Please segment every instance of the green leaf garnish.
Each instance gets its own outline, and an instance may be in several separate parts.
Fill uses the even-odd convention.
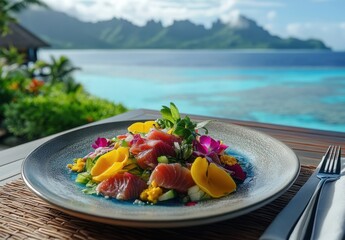
[[[95,163],[94,162],[92,158],[87,158],[85,166],[86,166],[86,171],[89,172],[90,172]]]
[[[185,143],[189,144],[193,142],[198,134],[196,130],[200,128],[204,128],[206,132],[207,130],[204,126],[210,121],[205,121],[198,124],[194,122],[187,116],[181,119],[181,116],[179,111],[175,104],[171,102],[170,107],[164,106],[163,105],[161,111],[162,118],[156,120],[158,124],[161,128],[168,128],[172,129],[172,133],[176,135],[181,137]]]
[[[173,119],[171,111],[168,107],[164,106],[163,105],[163,109],[160,110],[162,111],[160,111],[162,115],[163,119],[170,121],[172,124],[174,121],[174,117]]]
[[[197,129],[204,128],[207,124],[211,122],[213,120],[207,120],[197,123],[196,128]]]
[[[91,179],[92,177],[90,173],[86,172],[81,172],[83,173],[79,173],[76,178],[75,182],[84,184],[88,183]]]
[[[178,121],[180,118],[180,114],[178,109],[175,104],[171,102],[170,105],[170,107],[171,115],[174,121]]]
[[[82,190],[83,193],[91,195],[92,194],[96,194],[97,193],[96,188],[98,186],[94,186],[90,188],[86,188]]]

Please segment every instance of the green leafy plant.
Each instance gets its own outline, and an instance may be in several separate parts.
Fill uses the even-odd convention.
[[[161,128],[172,128],[172,133],[178,136],[182,137],[183,141],[177,146],[177,158],[187,160],[192,155],[193,151],[193,142],[199,134],[198,129],[204,128],[206,135],[208,131],[205,126],[211,121],[209,120],[198,123],[194,122],[187,116],[181,119],[181,115],[175,104],[171,102],[169,107],[163,105],[161,111],[162,118],[156,120],[158,124]]]
[[[206,127],[205,126],[211,121],[209,120],[198,123],[191,121],[191,119],[187,116],[183,117],[182,119],[179,111],[175,104],[171,102],[170,107],[164,106],[163,105],[161,111],[162,118],[158,119],[157,120],[158,125],[159,124],[161,128],[172,128],[173,130],[173,134],[174,134],[181,137],[186,140],[186,143],[191,143],[196,137],[198,135],[197,130],[202,128],[204,129],[206,134],[208,132]]]
[[[22,65],[25,61],[25,56],[24,54],[19,52],[18,49],[12,46],[8,47],[10,48],[1,48],[0,51],[0,57],[3,62],[9,65],[15,64]]]
[[[63,91],[68,92],[74,92],[78,90],[81,86],[81,84],[77,83],[74,79],[72,74],[77,70],[82,70],[78,67],[75,67],[69,59],[65,56],[61,56],[58,58],[51,56],[51,61],[49,62],[44,61],[40,60],[35,63],[32,68],[28,69],[28,71],[33,78],[36,74],[41,78],[47,83],[53,85],[59,83],[63,83],[64,87]]]
[[[10,31],[9,24],[17,21],[14,15],[26,9],[31,6],[36,6],[47,7],[47,6],[43,1],[37,0],[19,0],[15,1],[11,0],[0,0],[0,7],[1,11],[0,18],[0,31],[3,36],[9,33],[10,33]]]
[[[63,131],[75,127],[112,116],[125,112],[127,109],[121,104],[115,104],[110,102],[87,94],[81,91],[73,94],[67,94],[59,91],[55,91],[51,94],[46,96],[42,95],[28,97],[24,97],[15,102],[6,105],[4,113],[5,119],[4,123],[7,128],[12,134],[25,140],[32,140]]]
[[[4,109],[5,105],[13,101],[16,101],[22,97],[31,93],[29,93],[27,88],[26,87],[30,84],[30,80],[26,75],[21,69],[15,68],[10,70],[6,69],[6,66],[2,65],[0,65],[0,123],[4,116]]]
[[[38,61],[33,65],[28,66],[24,64],[24,55],[20,54],[15,47],[6,48],[0,49],[0,127],[5,127],[8,133],[26,141],[36,139],[91,122],[119,114],[128,110],[121,104],[116,104],[93,96],[84,91],[82,85],[76,82],[72,75],[75,71],[81,69],[74,66],[68,58],[64,56],[57,58],[51,57],[51,62]],[[0,31],[3,36],[10,32],[9,24],[16,21],[12,14],[17,13],[31,5],[47,6],[39,0],[20,0],[16,1],[0,0]]]
[[[69,59],[65,57],[56,58],[52,57],[51,63],[39,61],[32,66],[21,65],[21,57],[15,49],[3,50],[1,55],[5,61],[0,62],[0,122],[1,126],[5,127],[8,133],[17,137],[22,140],[26,141],[39,138],[59,132],[125,112],[127,110],[123,105],[110,102],[88,94],[79,83],[75,82],[72,73],[80,68],[73,66]]]

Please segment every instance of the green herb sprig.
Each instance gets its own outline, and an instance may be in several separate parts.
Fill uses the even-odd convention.
[[[201,128],[205,130],[205,134],[209,133],[205,126],[211,121],[209,120],[198,123],[193,122],[188,116],[181,118],[181,114],[175,104],[171,102],[169,107],[163,105],[161,111],[162,118],[155,120],[161,128],[168,128],[172,129],[172,133],[182,138],[183,140],[179,149],[178,156],[186,161],[190,157],[193,151],[193,142],[199,134],[197,130]]]

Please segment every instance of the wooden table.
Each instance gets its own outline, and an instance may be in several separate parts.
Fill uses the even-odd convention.
[[[334,144],[342,146],[345,150],[345,133],[337,132],[315,130],[277,125],[227,119],[218,119],[222,121],[243,126],[257,130],[267,134],[283,142],[292,149],[298,156],[303,166],[309,165],[316,166],[320,161],[324,153],[330,144]],[[0,186],[6,187],[11,186],[7,190],[3,190],[2,194],[5,194],[8,190],[14,187],[10,184],[15,180],[20,179],[21,165],[27,155],[37,147],[46,141],[66,132],[47,137],[8,149],[0,151]],[[97,122],[80,127],[78,128],[106,122],[128,120],[151,119],[157,119],[161,114],[157,111],[142,109],[138,109]],[[15,237],[7,230],[15,227],[5,228],[0,222],[0,233],[4,231],[9,237]],[[194,120],[210,119],[210,117],[188,115]],[[0,214],[0,220],[6,218],[7,215],[1,216]],[[272,216],[266,222],[272,221]],[[19,185],[19,183],[15,183],[14,186]],[[0,207],[2,203],[0,197]],[[68,218],[68,216],[62,215],[66,218]],[[295,189],[294,193],[299,189]],[[80,230],[76,231],[80,234]],[[4,237],[0,234],[0,238]],[[18,204],[13,204],[17,207]],[[305,182],[307,178],[303,181]],[[66,224],[66,219],[64,221]]]

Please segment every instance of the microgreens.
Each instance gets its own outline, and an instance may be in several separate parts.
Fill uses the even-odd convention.
[[[192,155],[193,151],[193,143],[198,135],[200,135],[197,130],[201,128],[205,130],[205,134],[209,133],[205,126],[210,122],[210,120],[197,123],[193,122],[187,115],[182,119],[178,109],[175,104],[171,102],[170,107],[162,106],[161,113],[162,117],[156,121],[161,128],[166,128],[171,129],[172,133],[182,138],[182,142],[176,148],[177,158],[180,159],[188,160],[191,155]]]
[[[210,122],[210,120],[197,123],[194,122],[187,116],[181,119],[181,116],[179,111],[175,104],[171,102],[170,107],[164,106],[163,106],[161,110],[162,118],[157,120],[157,122],[160,126],[162,128],[170,128],[172,129],[172,133],[176,135],[181,137],[185,142],[187,144],[191,144],[198,134],[196,130],[201,128],[204,129],[206,134],[208,132],[205,126]]]

